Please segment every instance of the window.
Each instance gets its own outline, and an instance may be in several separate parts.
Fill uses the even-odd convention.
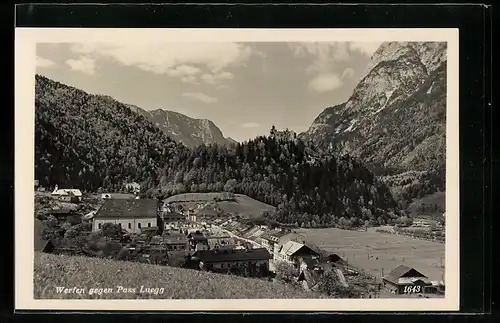
[[[138,227],[140,230],[141,227],[141,223],[138,223]]]
[[[148,227],[151,227],[151,223],[148,223]]]
[[[98,226],[99,229],[103,228],[102,227],[102,223],[99,223]]]
[[[128,228],[131,229],[131,225],[132,226],[130,222],[128,224]]]

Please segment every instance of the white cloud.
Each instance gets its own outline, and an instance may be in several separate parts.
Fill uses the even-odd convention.
[[[346,79],[344,78],[349,78],[353,77],[355,73],[354,69],[350,68],[346,68],[343,72],[341,76],[341,80]]]
[[[370,57],[380,46],[382,42],[299,42],[297,43],[289,43],[288,45],[295,57],[301,58],[310,56],[314,59],[311,65],[306,68],[306,72],[311,74],[320,73],[330,73],[336,64],[335,63],[349,61],[351,58],[351,53],[356,52],[361,53]]]
[[[325,92],[333,90],[341,87],[343,84],[341,80],[338,76],[338,75],[331,73],[327,74],[321,74],[312,79],[309,83],[309,88],[318,92]]]
[[[248,123],[243,123],[241,126],[241,127],[246,128],[256,128],[260,127],[260,124],[255,122],[246,122]]]
[[[215,73],[219,73],[227,67],[239,65],[249,59],[253,52],[251,48],[243,44],[231,42],[222,42],[220,43],[213,42],[209,43],[164,43],[148,44],[126,43],[96,43],[76,44],[71,47],[72,52],[83,54],[91,54],[96,57],[105,57],[110,58],[121,64],[128,66],[135,66],[143,70],[153,72],[159,74],[170,74],[172,70],[177,71],[177,66],[182,65],[199,65]],[[175,74],[183,72],[193,72],[196,70],[183,67],[177,72],[173,72]]]
[[[196,76],[190,75],[186,76],[181,77],[181,81],[185,83],[197,84],[198,82]]]
[[[375,51],[379,48],[382,43],[383,42],[351,42],[349,45],[351,51],[358,51],[370,57],[374,54]]]
[[[75,71],[78,71],[91,75],[95,73],[95,61],[94,59],[87,57],[83,56],[78,59],[69,59],[65,62],[70,66],[70,68]]]
[[[202,72],[199,68],[188,65],[179,65],[172,69],[167,70],[167,74],[171,76],[177,77],[190,76],[195,75]]]
[[[301,42],[297,43],[289,43],[289,47],[292,51],[296,57],[305,57],[309,55],[315,56],[321,60],[329,60],[333,59],[338,60],[345,60],[349,59],[348,43],[344,42]]]
[[[186,92],[181,94],[183,95],[181,96],[195,100],[197,100],[208,104],[217,102],[217,98],[207,95],[203,93],[197,92],[196,93],[190,92]]]
[[[233,79],[233,74],[229,72],[223,72],[219,73],[211,74],[206,73],[201,76],[201,79],[205,82],[211,84],[215,84],[220,81],[222,80],[226,80]]]
[[[39,67],[44,67],[46,68],[55,67],[56,63],[48,59],[38,56],[36,58],[36,66]]]
[[[326,73],[331,72],[337,62],[347,61],[350,59],[349,46],[347,42],[301,42],[299,43],[290,43],[289,47],[292,51],[295,57],[307,57],[309,56],[313,58],[313,62],[305,70],[307,74]]]

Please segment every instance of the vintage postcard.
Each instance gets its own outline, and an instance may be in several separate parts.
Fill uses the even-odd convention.
[[[458,29],[49,29],[21,28],[16,30],[16,117],[15,190],[16,309],[121,310],[253,310],[332,311],[457,310],[459,305]]]

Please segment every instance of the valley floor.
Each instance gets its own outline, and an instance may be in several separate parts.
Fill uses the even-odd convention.
[[[421,272],[431,280],[444,280],[445,250],[445,244],[415,239],[408,237],[393,235],[386,235],[375,231],[376,228],[371,228],[366,232],[352,231],[333,228],[325,229],[297,229],[296,231],[306,236],[305,238],[328,252],[336,253],[354,267],[364,270],[376,277],[382,277],[401,264],[412,267]]]

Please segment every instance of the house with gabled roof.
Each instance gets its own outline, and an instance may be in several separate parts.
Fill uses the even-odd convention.
[[[432,285],[427,276],[415,269],[404,265],[400,265],[383,277],[383,284],[385,288],[396,294],[407,294],[424,293],[427,286],[432,286]]]
[[[312,248],[303,243],[296,242],[296,241],[291,240],[282,245],[279,245],[277,249],[275,249],[274,256],[274,261],[284,261],[293,264],[298,264],[299,258],[307,258],[309,257],[314,258],[319,258],[320,254]]]
[[[81,201],[83,196],[82,192],[78,189],[71,188],[61,189],[56,184],[55,188],[51,194],[53,196],[65,201],[68,200],[72,201],[73,200],[77,201]]]

